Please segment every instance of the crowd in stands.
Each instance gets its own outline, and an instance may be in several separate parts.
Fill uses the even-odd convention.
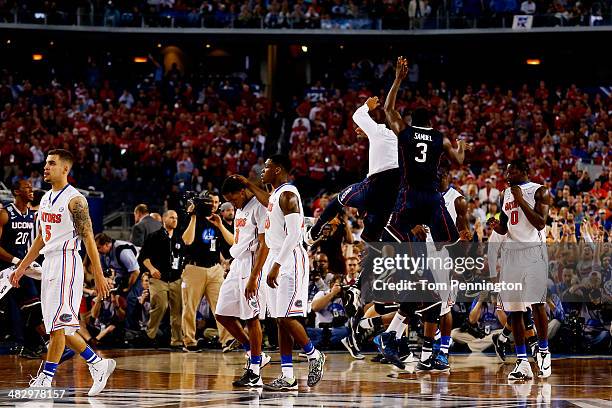
[[[610,2],[588,2],[557,0],[536,1],[532,0],[493,0],[489,1],[455,0],[448,2],[429,0],[321,0],[269,1],[255,0],[243,1],[221,0],[149,0],[113,1],[101,0],[57,1],[51,2],[35,1],[3,0],[0,4],[0,21],[9,22],[75,25],[73,24],[140,27],[286,28],[418,29],[423,28],[507,27],[512,24],[511,17],[516,14],[537,15],[535,25],[548,26],[589,26],[609,24]]]
[[[316,218],[334,193],[366,173],[368,140],[357,136],[350,116],[371,94],[383,97],[395,72],[390,60],[353,62],[333,89],[329,84],[316,81],[286,107],[263,98],[258,86],[240,77],[193,83],[176,67],[158,76],[144,79],[128,89],[116,88],[105,78],[75,84],[41,83],[3,72],[0,89],[0,144],[1,178],[7,185],[26,178],[37,188],[44,188],[40,173],[47,151],[58,146],[73,151],[77,158],[70,180],[80,187],[108,191],[107,210],[118,204],[112,198],[121,195],[149,203],[153,209],[185,211],[182,194],[190,190],[218,193],[224,178],[236,172],[257,180],[265,156],[282,148],[289,153],[293,167],[292,178],[302,193],[307,214]],[[550,316],[572,325],[560,327],[560,339],[586,338],[576,350],[610,352],[610,306],[612,299],[611,231],[612,221],[612,157],[609,147],[612,141],[612,99],[604,92],[587,92],[574,85],[564,87],[542,82],[511,88],[488,84],[454,86],[441,82],[419,82],[416,65],[398,98],[397,108],[409,121],[411,110],[425,106],[431,110],[434,126],[454,140],[462,138],[474,146],[466,158],[466,167],[452,169],[453,184],[468,200],[468,214],[475,241],[485,241],[489,234],[486,219],[500,216],[499,193],[505,188],[504,169],[509,160],[525,157],[531,166],[530,180],[548,186],[553,197],[546,234],[553,255],[549,273]],[[311,248],[311,301],[333,291],[333,305],[319,302],[309,324],[311,336],[331,348],[346,332],[340,293],[357,278],[364,245],[360,238],[364,223],[357,211],[351,209],[325,227],[324,238]],[[119,291],[98,306],[90,302],[82,310],[84,325],[94,327],[93,342],[110,345],[135,345],[147,329],[151,275],[144,273],[137,282],[133,296]],[[199,335],[207,347],[214,347],[220,333],[214,331],[209,298],[204,298],[199,309]],[[455,305],[456,324],[476,334],[478,323],[466,318],[474,295]],[[169,340],[169,323],[161,320],[159,344]],[[274,330],[266,325],[267,346],[274,347]],[[96,297],[91,286],[85,292],[92,298]],[[230,226],[232,215],[221,216]],[[117,281],[111,270],[108,278]]]

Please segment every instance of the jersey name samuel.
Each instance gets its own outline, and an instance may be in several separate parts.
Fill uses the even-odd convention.
[[[431,135],[424,134],[415,132],[414,137],[415,140],[432,141]]]

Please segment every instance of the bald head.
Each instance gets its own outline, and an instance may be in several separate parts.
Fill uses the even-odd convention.
[[[175,210],[169,210],[165,212],[164,212],[162,216],[162,218],[163,224],[166,230],[170,232],[177,228],[178,220],[178,216]]]

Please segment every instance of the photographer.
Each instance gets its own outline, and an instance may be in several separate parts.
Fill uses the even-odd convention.
[[[114,240],[109,236],[104,233],[98,233],[95,237],[96,245],[100,256],[103,269],[107,269],[112,268],[116,274],[116,286],[122,295],[127,295],[137,281],[140,275],[140,270],[138,262],[138,251],[136,246],[126,241]]]
[[[126,316],[126,301],[117,292],[115,285],[115,277],[114,274],[107,278],[110,288],[110,295],[106,298],[101,298],[98,294],[93,301],[94,304],[91,313],[93,319],[95,319],[94,323],[88,327],[88,331],[94,336],[89,343],[96,346],[103,341],[108,344],[122,340],[123,336],[124,323]]]
[[[164,213],[162,218],[163,228],[151,234],[145,242],[140,256],[143,265],[147,268],[151,275],[150,284],[150,295],[151,303],[150,316],[147,331],[148,338],[154,343],[159,327],[168,307],[170,307],[171,347],[180,347],[181,341],[181,310],[182,306],[181,295],[181,273],[184,260],[185,244],[180,236],[174,233],[178,222],[177,212],[170,210]]]
[[[308,334],[316,348],[324,345],[330,347],[336,347],[341,344],[345,347],[354,358],[361,359],[364,357],[358,353],[360,351],[349,347],[349,342],[343,341],[349,334],[349,329],[347,325],[348,320],[344,304],[342,298],[342,277],[338,276],[333,279],[331,289],[322,290],[316,293],[312,302],[312,311],[315,312],[315,328],[308,328]]]
[[[230,246],[234,244],[233,233],[227,230],[217,212],[220,198],[216,195],[209,195],[205,192],[190,201],[187,212],[190,216],[190,222],[182,236],[187,248],[187,264],[182,274],[183,284],[182,292],[183,298],[183,306],[182,321],[184,350],[193,352],[200,350],[195,337],[196,331],[196,312],[203,296],[205,296],[212,310],[216,310],[217,301],[221,285],[224,279],[224,270],[222,266],[222,246]],[[233,340],[231,336],[221,324],[217,323],[220,341],[226,351]]]
[[[453,329],[451,333],[452,340],[456,343],[461,344],[466,344],[471,351],[482,351],[493,345],[493,335],[501,333],[502,329],[506,323],[506,316],[503,310],[497,310],[497,294],[486,291],[482,291],[478,297],[472,303],[469,314],[469,320],[460,328]]]
[[[345,260],[342,251],[342,243],[353,244],[353,236],[348,216],[344,208],[340,215],[333,219],[323,226],[320,238],[312,244],[312,248],[319,248],[321,252],[327,256],[330,269],[335,273],[346,274],[346,269]]]
[[[313,256],[311,256],[311,269],[309,275],[310,280],[309,284],[308,295],[310,302],[318,292],[328,290],[330,286],[326,283],[331,280],[334,275],[329,273],[328,267],[327,256],[322,253],[317,253]]]

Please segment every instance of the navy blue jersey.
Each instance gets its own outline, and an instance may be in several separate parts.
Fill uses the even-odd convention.
[[[401,183],[400,188],[405,189],[409,187],[420,190],[427,190],[436,191],[439,187],[438,167],[443,150],[443,135],[438,131],[431,128],[427,128],[408,126],[398,135],[399,161],[399,167],[401,170]]]
[[[21,259],[25,256],[32,243],[32,234],[34,226],[34,211],[28,209],[25,214],[21,214],[11,202],[5,209],[8,213],[9,219],[7,223],[3,228],[3,232],[0,238],[0,246],[10,254]]]

